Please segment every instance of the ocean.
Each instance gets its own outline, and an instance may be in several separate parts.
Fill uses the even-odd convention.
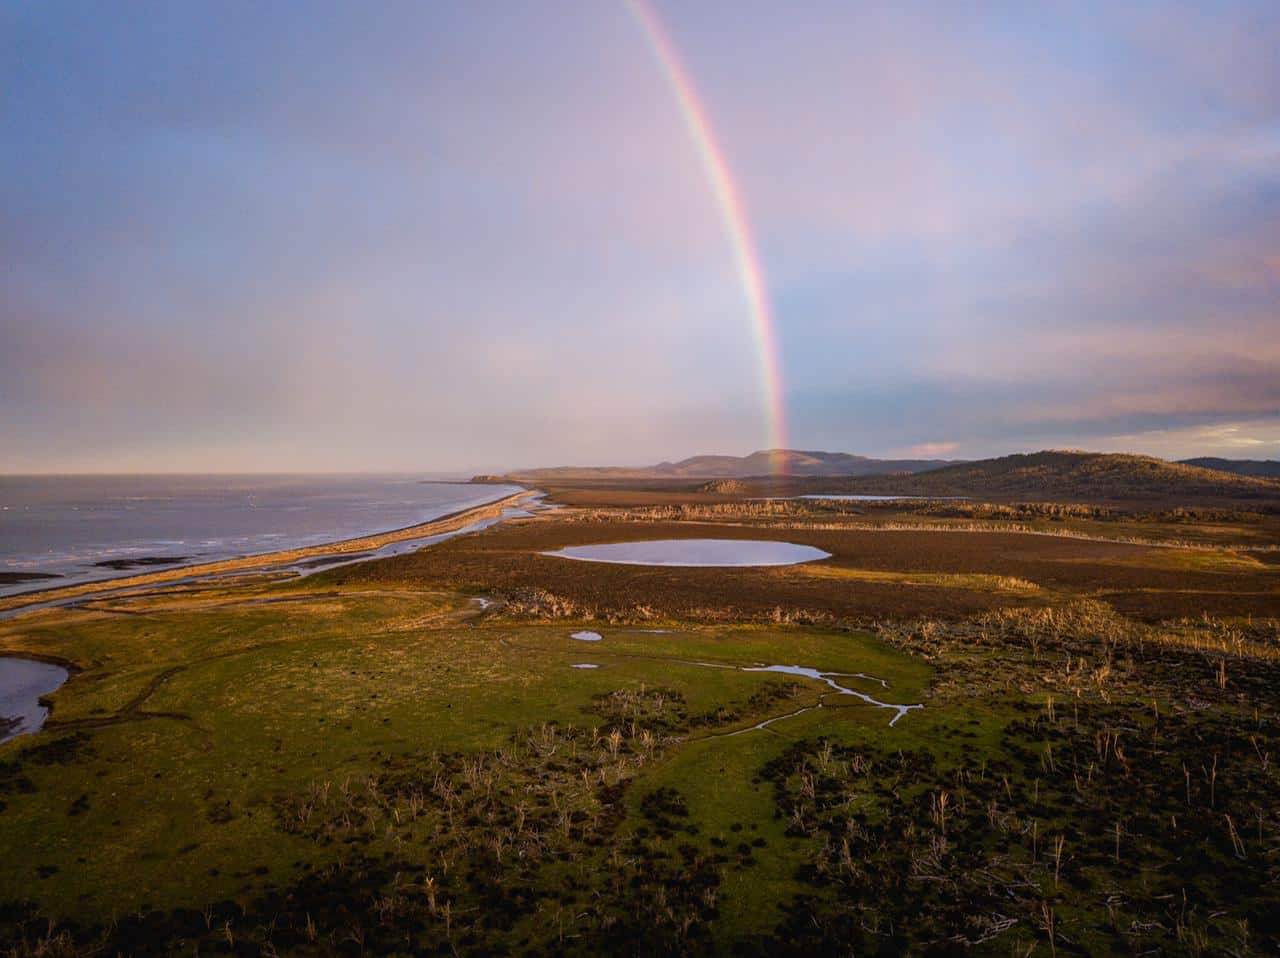
[[[102,580],[144,571],[326,543],[409,526],[513,494],[519,487],[430,481],[407,475],[204,476],[0,476],[0,596],[63,585]]]

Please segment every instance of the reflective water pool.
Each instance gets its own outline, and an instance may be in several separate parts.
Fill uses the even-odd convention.
[[[831,554],[811,546],[770,540],[696,539],[656,540],[576,546],[542,554],[568,559],[608,563],[687,567],[710,566],[736,567],[788,565],[828,558]]]
[[[60,666],[44,662],[0,655],[0,742],[21,734],[39,731],[48,715],[48,709],[39,703],[40,697],[54,691],[66,681],[69,675],[68,671]]]
[[[805,494],[796,496],[768,497],[752,501],[824,500],[864,502],[883,502],[912,500],[925,501],[935,501],[968,500],[968,496],[935,496],[901,495],[853,494]]]
[[[771,665],[763,664],[748,666],[691,660],[688,664],[711,668],[737,670],[749,672],[766,672],[779,673],[811,679],[829,686],[836,694],[853,697],[875,707],[892,711],[894,715],[888,724],[891,728],[910,711],[923,708],[923,704],[910,704],[904,705],[885,702],[848,686],[836,680],[854,678],[878,684],[885,689],[889,688],[887,680],[864,673],[829,672],[797,665]],[[831,693],[825,693],[816,704],[804,707],[770,718],[748,727],[718,734],[725,737],[729,737],[764,729],[777,722],[823,708],[826,695]]]

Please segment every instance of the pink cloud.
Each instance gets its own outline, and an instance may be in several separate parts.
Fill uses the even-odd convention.
[[[936,441],[914,444],[903,451],[906,456],[924,458],[943,458],[954,454],[960,447],[960,443],[949,441]]]

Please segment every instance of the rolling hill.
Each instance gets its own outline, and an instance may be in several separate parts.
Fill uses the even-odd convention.
[[[1085,501],[1149,499],[1201,500],[1208,499],[1249,499],[1280,500],[1280,481],[1233,474],[1141,455],[1093,453],[1078,451],[1042,451],[951,465],[920,474],[892,477],[868,477],[851,484],[860,493],[881,494],[1068,499]]]
[[[1258,478],[1280,479],[1280,460],[1236,460],[1213,457],[1199,457],[1190,459],[1179,460],[1180,464]]]
[[[947,460],[882,460],[853,454],[794,450],[761,450],[747,456],[701,455],[674,462],[664,462],[648,467],[563,467],[525,470],[513,473],[508,478],[532,481],[555,479],[697,479],[746,478],[779,475],[803,477],[869,476],[893,473],[915,473],[952,465]]]
[[[1266,501],[1280,506],[1280,480],[1139,455],[1050,450],[973,461],[911,460],[883,460],[842,453],[787,450],[760,451],[744,457],[705,455],[648,467],[569,467],[527,470],[501,478],[533,483],[606,484],[703,482],[698,491],[737,495],[852,494],[954,497],[1003,500],[1088,502],[1154,500],[1187,505],[1241,500]],[[728,479],[743,488],[728,488]]]

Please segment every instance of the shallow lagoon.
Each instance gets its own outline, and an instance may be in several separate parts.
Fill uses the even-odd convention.
[[[678,539],[674,540],[655,540],[575,546],[541,554],[576,560],[620,564],[690,567],[722,566],[734,567],[789,565],[829,558],[830,554],[815,547],[771,540]]]
[[[57,689],[67,680],[69,673],[65,668],[45,662],[0,655],[0,741],[39,730],[47,717],[49,710],[40,704],[39,698]]]

